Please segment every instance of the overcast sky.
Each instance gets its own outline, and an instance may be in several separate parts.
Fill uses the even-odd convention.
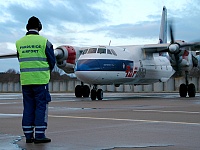
[[[25,35],[26,31],[25,27],[29,18],[34,15],[39,18],[43,26],[43,30],[39,33],[44,36],[56,47],[65,44],[75,46],[102,45],[108,45],[111,39],[111,45],[124,45],[153,44],[158,42],[161,15],[163,6],[166,6],[168,14],[168,19],[173,19],[175,31],[175,39],[179,39],[187,41],[195,41],[200,40],[200,0],[117,0],[33,0],[29,1],[25,0],[0,0],[0,48],[0,54],[10,53],[16,50],[15,45],[15,41]],[[18,61],[15,59],[4,60],[0,60],[0,72],[10,69],[14,69],[19,70]]]

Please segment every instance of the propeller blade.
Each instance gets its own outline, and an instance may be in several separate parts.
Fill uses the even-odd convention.
[[[175,42],[174,39],[174,34],[172,24],[170,21],[169,27],[170,33],[171,43],[173,44]]]

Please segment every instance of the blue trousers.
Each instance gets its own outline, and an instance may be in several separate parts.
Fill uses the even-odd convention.
[[[24,106],[22,122],[22,128],[24,132],[26,139],[29,139],[34,138],[34,130],[35,132],[35,138],[38,139],[45,138],[45,130],[47,129],[48,113],[48,102],[52,101],[48,90],[48,84],[46,85],[47,84],[43,85],[22,85],[23,101],[23,106]]]

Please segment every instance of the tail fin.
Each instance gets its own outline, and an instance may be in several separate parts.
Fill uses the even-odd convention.
[[[167,10],[165,6],[163,8],[161,22],[160,30],[159,39],[159,43],[158,41],[159,44],[163,43],[167,43]]]

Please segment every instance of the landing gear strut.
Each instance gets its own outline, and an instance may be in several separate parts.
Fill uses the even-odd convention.
[[[188,81],[188,71],[186,71],[185,74],[185,78],[186,84],[181,84],[179,88],[179,93],[180,97],[186,97],[188,93],[189,98],[190,97],[195,97],[196,93],[196,89],[194,84],[192,83],[189,84]]]

